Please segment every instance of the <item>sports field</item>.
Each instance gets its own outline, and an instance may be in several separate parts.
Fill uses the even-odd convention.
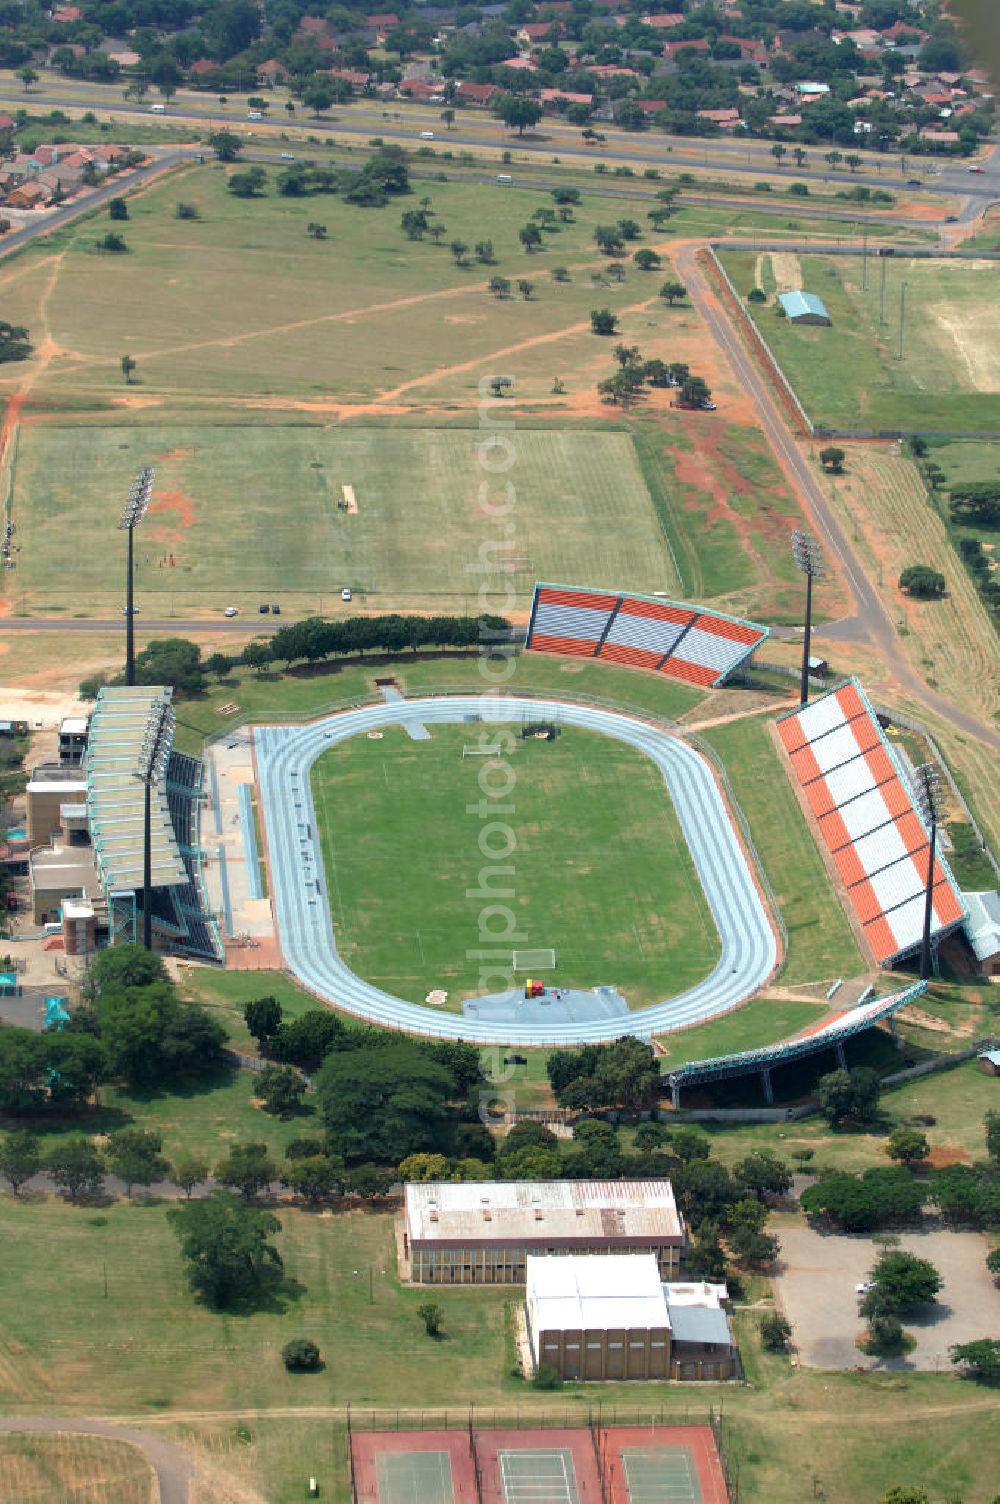
[[[0,1435],[0,1498],[22,1504],[95,1504],[150,1504],[159,1497],[149,1464],[140,1452],[126,1443],[98,1436],[72,1433],[72,1421],[67,1421],[67,1431],[50,1435],[16,1433]]]
[[[513,436],[513,465],[490,485],[489,497],[503,499],[508,479],[516,498],[503,531],[480,505],[480,485],[489,478],[479,462],[480,431],[466,428],[256,426],[173,424],[161,427],[32,425],[20,433],[13,490],[20,551],[15,585],[19,608],[113,613],[121,598],[124,549],[114,530],[129,481],[150,461],[158,474],[150,512],[136,534],[139,597],[147,615],[216,612],[231,604],[254,613],[261,598],[305,611],[331,609],[347,585],[372,609],[415,606],[474,611],[483,563],[492,570],[499,545],[510,562],[510,580],[526,609],[536,578],[567,577],[597,586],[676,592],[678,583],[667,538],[646,486],[631,438],[627,433],[534,429]],[[356,512],[343,507],[345,485],[351,488]]]
[[[724,252],[720,259],[743,298],[757,284],[770,295],[766,305],[745,305],[813,422],[820,426],[878,430],[889,429],[972,432],[999,431],[1000,353],[992,333],[1000,307],[996,262],[971,258],[963,261],[868,256],[866,289],[862,257]],[[820,295],[832,320],[831,327],[795,325],[775,313],[774,293],[799,288]],[[899,358],[900,311],[905,287],[903,356]]]
[[[573,730],[552,741],[520,741],[507,758],[517,782],[503,803],[514,807],[502,816],[516,836],[510,905],[520,920],[519,948],[555,948],[558,969],[545,975],[558,986],[617,985],[633,1007],[673,995],[708,975],[720,954],[719,940],[663,780],[649,761],[625,746]],[[477,739],[461,727],[434,727],[430,741],[413,743],[399,728],[388,728],[381,740],[354,738],[324,755],[314,767],[313,787],[336,937],[341,956],[354,972],[407,1000],[422,1003],[431,989],[447,990],[451,1007],[479,990],[480,961],[473,953],[492,942],[480,935],[481,871],[499,865],[485,859],[478,844],[483,821],[477,815],[487,759],[462,756],[463,746]]]

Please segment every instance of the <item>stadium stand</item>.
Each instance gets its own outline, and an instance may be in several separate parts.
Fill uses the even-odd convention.
[[[842,1052],[845,1041],[889,1018],[901,1007],[919,998],[926,990],[927,983],[918,981],[898,992],[863,1003],[825,1020],[793,1038],[774,1045],[682,1064],[667,1073],[675,1108],[679,1106],[680,1089],[732,1077],[760,1072],[764,1076],[765,1092],[770,1101],[771,1094],[769,1072],[796,1059],[831,1048],[837,1051],[839,1062],[844,1063]]]
[[[692,605],[622,593],[596,592],[575,587],[538,584],[535,590],[526,644],[528,650],[591,658],[665,673],[670,676],[703,687],[718,685],[768,637],[768,628]]]
[[[214,962],[224,960],[224,948],[202,887],[200,871],[201,855],[199,837],[200,807],[204,775],[203,761],[171,750],[166,772],[166,789],[169,812],[187,879],[165,893],[172,913],[172,925],[166,913],[162,916],[162,932],[171,934],[171,950]]]
[[[781,741],[874,956],[880,964],[889,965],[915,950],[921,942],[929,855],[929,835],[917,811],[906,778],[858,681],[853,679],[802,709],[786,714],[776,722]],[[944,860],[934,856],[932,938],[939,940],[963,921],[966,912],[960,893]]]

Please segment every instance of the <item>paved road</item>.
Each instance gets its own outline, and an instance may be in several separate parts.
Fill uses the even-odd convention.
[[[988,727],[946,697],[931,689],[913,669],[890,617],[840,525],[813,468],[792,435],[768,387],[726,315],[710,292],[696,258],[698,246],[682,246],[676,258],[677,269],[693,302],[727,358],[739,383],[754,402],[761,427],[799,494],[828,554],[836,557],[855,602],[855,616],[841,626],[840,640],[868,641],[879,650],[894,677],[907,692],[943,719],[1000,753],[1000,732]],[[816,636],[821,638],[824,629],[817,629]]]
[[[727,1011],[755,993],[772,972],[777,958],[776,939],[746,858],[708,762],[689,743],[625,715],[559,701],[468,695],[412,700],[361,708],[303,726],[257,726],[254,741],[276,919],[285,961],[309,990],[340,1008],[375,1022],[420,1034],[495,1044],[574,1044],[611,1041],[627,1031],[642,1037],[669,1032]],[[520,725],[525,719],[550,720],[607,736],[636,748],[658,767],[671,797],[720,938],[721,956],[709,976],[689,990],[621,1017],[573,1023],[494,1023],[412,1004],[383,991],[354,974],[337,953],[308,772],[318,756],[336,743],[372,730],[415,721],[428,726],[482,722]],[[485,963],[509,953],[498,940],[483,957]],[[592,984],[613,983],[614,977],[594,976]],[[479,735],[479,725],[471,724],[470,739]]]
[[[7,255],[39,237],[71,223],[75,220],[154,177],[179,165],[195,153],[179,148],[169,149],[145,148],[153,159],[146,165],[115,176],[89,193],[81,200],[72,200],[65,205],[45,214],[36,221],[27,221],[20,229],[9,231],[0,243],[0,254]]]
[[[195,1469],[187,1455],[177,1446],[159,1437],[130,1427],[99,1420],[52,1416],[48,1417],[0,1417],[0,1433],[56,1433],[97,1435],[132,1445],[143,1453],[154,1470],[159,1488],[160,1504],[188,1504]]]
[[[276,633],[281,624],[266,616],[255,617],[252,613],[237,619],[176,618],[136,620],[136,634],[164,633],[171,636],[221,633],[262,635]],[[3,619],[3,632],[116,632],[124,630],[121,616],[109,618],[85,618],[61,619],[49,617],[8,617]]]

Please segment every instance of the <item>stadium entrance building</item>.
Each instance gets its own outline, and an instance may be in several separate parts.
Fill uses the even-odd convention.
[[[600,1254],[604,1255],[653,1254],[661,1278],[677,1277],[685,1240],[683,1223],[669,1181],[587,1181],[408,1184],[405,1189],[403,1252],[414,1282],[432,1284],[513,1284],[525,1281],[528,1255]]]

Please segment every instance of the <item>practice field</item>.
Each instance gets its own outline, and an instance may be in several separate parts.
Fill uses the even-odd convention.
[[[255,613],[260,599],[307,612],[338,606],[341,588],[349,585],[368,609],[422,607],[474,612],[481,569],[509,556],[511,583],[526,608],[536,578],[571,578],[595,586],[674,592],[678,587],[671,554],[630,437],[626,433],[551,429],[517,431],[510,468],[491,482],[487,500],[504,500],[508,481],[515,498],[503,530],[480,504],[480,486],[490,478],[479,462],[479,430],[369,427],[219,426],[193,425],[99,427],[37,424],[19,434],[13,501],[20,551],[13,585],[19,607],[113,614],[121,600],[124,548],[114,531],[127,487],[141,466],[153,462],[157,479],[150,511],[136,534],[139,601],[148,616],[220,611],[230,603]],[[345,485],[353,490],[356,513],[343,506]]]
[[[719,257],[742,296],[761,281],[769,295],[767,305],[744,305],[812,419],[820,427],[977,432],[999,431],[1000,355],[993,332],[1000,309],[997,263],[973,258],[963,261],[868,256],[865,290],[862,257],[726,252]],[[775,314],[774,291],[790,290],[790,283],[821,296],[833,323],[829,327],[796,325]],[[905,286],[903,357],[899,358],[900,313]],[[884,318],[880,317],[884,276]]]
[[[66,1421],[67,1431],[53,1434],[0,1434],[0,1499],[21,1504],[109,1504],[150,1504],[159,1497],[149,1463],[137,1449],[123,1442],[99,1436],[72,1432],[72,1421]]]
[[[554,742],[519,740],[505,758],[515,780],[501,816],[514,834],[513,877],[505,879],[520,930],[517,947],[554,947],[558,970],[543,975],[555,987],[616,985],[633,1007],[679,992],[708,975],[720,955],[720,942],[664,781],[654,765],[635,750],[601,736],[569,729]],[[462,756],[463,746],[477,742],[478,728],[434,725],[430,741],[412,742],[399,727],[388,727],[379,741],[354,736],[322,756],[313,769],[313,790],[336,938],[341,957],[357,974],[402,998],[421,1004],[432,988],[447,990],[451,1008],[479,990],[481,963],[476,951],[500,943],[479,933],[483,906],[481,870],[499,865],[484,858],[479,842],[483,822],[475,815],[484,790],[505,775],[493,759]]]

